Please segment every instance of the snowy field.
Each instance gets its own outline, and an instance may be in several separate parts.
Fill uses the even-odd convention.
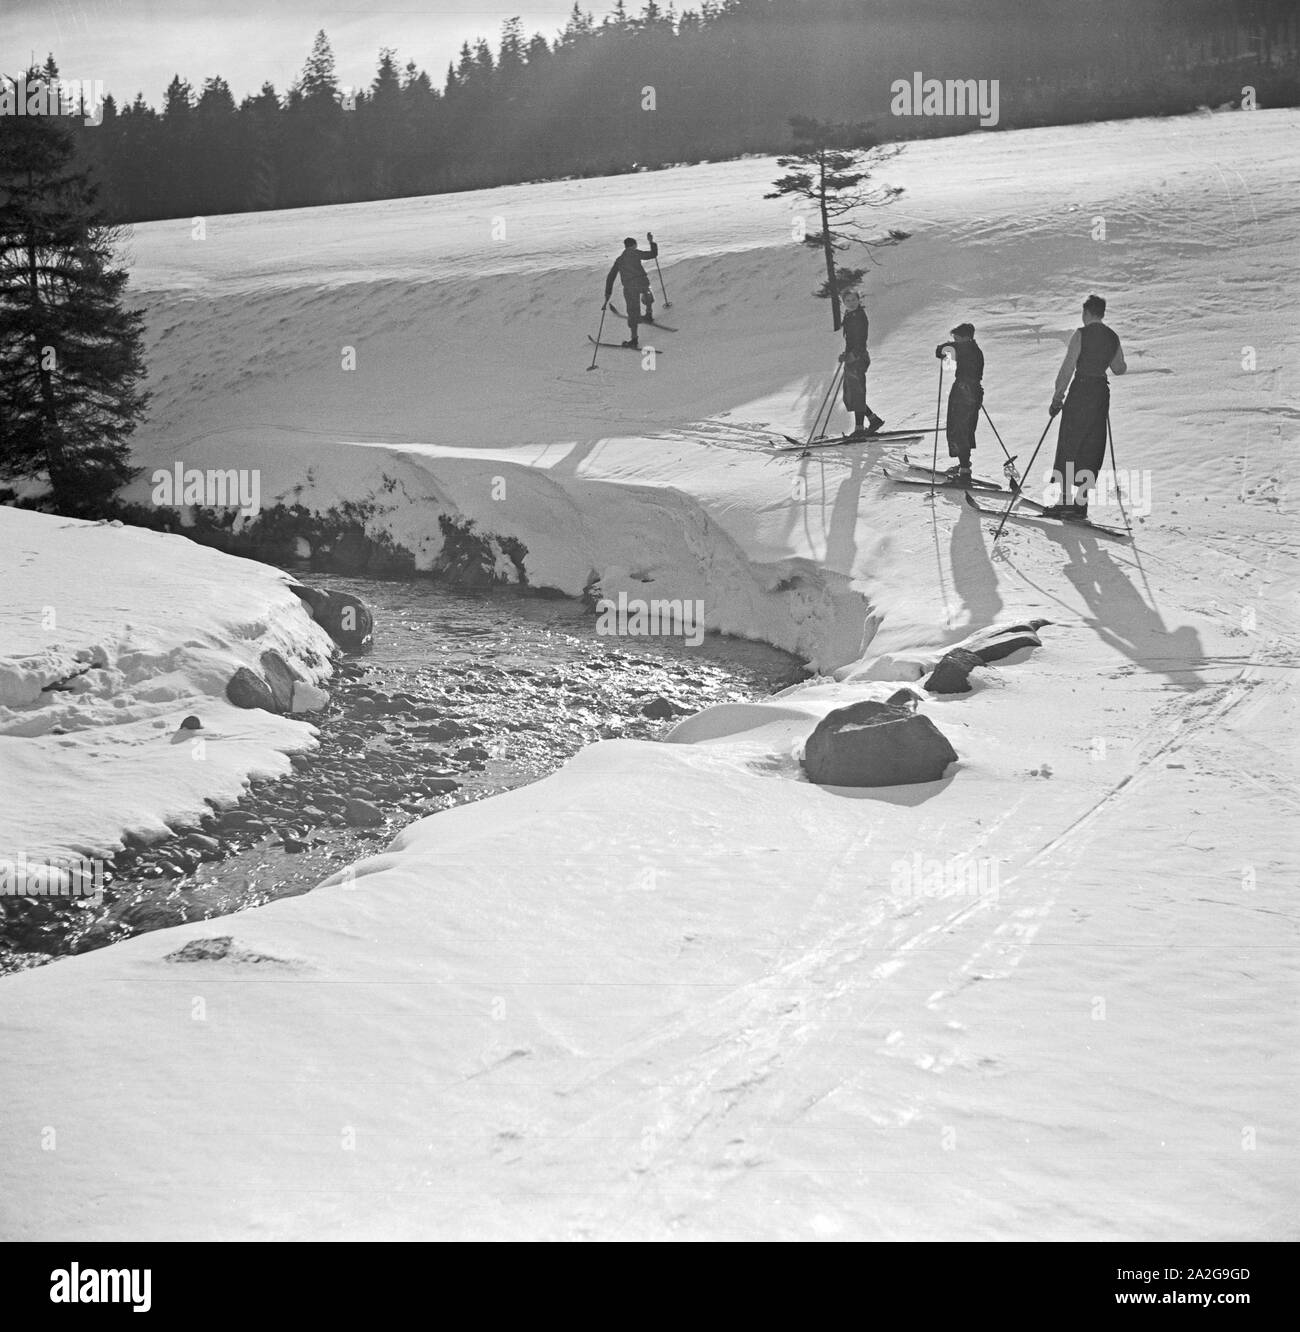
[[[961,319],[975,323],[987,358],[986,404],[1004,439],[1027,462],[1084,295],[1105,295],[1131,370],[1111,391],[1116,450],[1139,517],[1132,547],[1073,530],[1011,524],[999,542],[954,493],[893,488],[879,476],[879,447],[775,457],[770,432],[807,430],[840,349],[786,206],[761,197],[778,170],[769,159],[445,197],[210,220],[201,242],[185,220],[135,228],[134,286],[149,309],[155,414],[137,439],[144,467],[258,468],[262,494],[318,506],[373,500],[374,524],[433,561],[441,512],[523,540],[533,583],[703,600],[708,624],[805,653],[825,675],[764,705],[723,707],[684,722],[670,744],[602,742],[538,785],[426,819],[324,889],[233,917],[159,932],[0,981],[5,1133],[0,1141],[0,1234],[9,1239],[331,1238],[1296,1239],[1296,1188],[1296,525],[1287,499],[1296,463],[1298,113],[1262,111],[917,142],[884,176],[908,191],[887,222],[915,232],[864,283],[873,332],[869,398],[891,427],[934,421],[937,342]],[[795,755],[817,718],[846,702],[887,696],[975,630],[1032,616],[1050,620],[1041,647],[976,673],[974,692],[922,704],[961,756],[943,783],[850,792],[803,782]],[[167,542],[165,605],[208,603],[175,641],[209,635],[223,661],[249,626],[288,653],[311,628],[274,572],[239,562],[244,582],[201,593],[222,557],[147,534],[113,532],[123,568]],[[604,274],[622,235],[658,237],[674,326],[652,368],[617,350],[586,372]],[[300,723],[270,719],[242,754],[234,716],[228,781],[296,745]],[[75,652],[117,632],[102,606],[69,639],[23,638],[22,653]],[[44,738],[19,779],[65,790],[66,737]],[[50,816],[100,828],[85,792]],[[995,477],[1002,455],[982,426],[975,472]],[[130,725],[150,726],[152,701],[137,689]]]

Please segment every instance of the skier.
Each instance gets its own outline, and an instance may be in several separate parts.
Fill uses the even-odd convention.
[[[639,249],[635,239],[630,237],[624,240],[624,249],[609,270],[605,286],[605,304],[609,303],[616,277],[620,279],[623,287],[626,316],[630,331],[630,339],[622,343],[623,347],[639,348],[638,322],[653,323],[653,295],[648,276],[641,261],[657,258],[658,249],[651,232],[646,234],[651,249],[644,251]]]
[[[936,347],[936,357],[942,359],[947,348],[953,350],[956,362],[956,370],[947,405],[946,434],[949,455],[957,460],[957,464],[948,469],[948,476],[964,484],[971,481],[971,466],[970,455],[976,446],[975,434],[983,398],[982,377],[985,357],[975,340],[975,328],[969,323],[962,323],[950,330],[952,341],[943,343]]]
[[[873,413],[866,401],[865,378],[870,362],[867,346],[869,322],[857,291],[849,290],[843,294],[844,315],[842,325],[846,348],[839,358],[844,367],[843,386],[843,402],[846,409],[854,414],[855,429],[847,438],[860,439],[876,433],[884,425],[884,419]]]
[[[1106,446],[1109,403],[1108,369],[1116,375],[1124,374],[1127,368],[1118,336],[1103,321],[1107,305],[1104,299],[1094,294],[1083,303],[1082,326],[1074,331],[1056,379],[1055,390],[1049,409],[1050,418],[1062,413],[1053,474],[1062,486],[1061,501],[1045,511],[1047,516],[1078,520],[1087,519],[1088,497],[1103,464]]]

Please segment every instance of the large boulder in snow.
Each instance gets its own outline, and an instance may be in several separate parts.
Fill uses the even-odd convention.
[[[868,700],[833,711],[823,718],[807,741],[802,765],[810,781],[823,785],[873,787],[913,784],[940,780],[949,764],[958,759],[956,751],[929,718],[904,707]]]
[[[261,708],[269,712],[276,713],[283,711],[278,705],[275,696],[267,683],[247,667],[239,667],[231,678],[226,687],[226,696],[233,705],[240,708],[251,709]]]

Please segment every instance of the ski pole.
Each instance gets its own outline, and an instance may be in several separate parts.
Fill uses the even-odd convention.
[[[1021,496],[1021,489],[1016,489],[1006,509],[1003,513],[993,538],[994,542],[998,539],[1010,513]],[[1049,416],[1049,419],[1035,448],[1025,472],[1026,477],[1030,474],[1034,463],[1052,423],[1053,417]]]
[[[587,367],[588,372],[597,368],[596,362],[598,354],[600,339],[603,333],[603,326],[608,303],[602,302],[600,318],[596,342],[593,348],[593,357],[591,365]]]
[[[809,436],[804,444],[811,444],[818,436],[818,431],[823,413],[827,410],[827,405],[831,401],[842,367],[837,364],[836,373],[832,375],[832,380],[816,412]]]
[[[655,258],[656,271],[659,278],[661,289],[664,299],[664,305],[667,310],[672,308],[671,302],[668,300],[657,255]]]
[[[981,409],[989,425],[1003,450],[1006,460],[1003,466],[1003,471],[1010,483],[1011,488],[1014,492],[1019,489],[1020,478],[1014,466],[1016,455],[1011,455],[981,400]]]
[[[842,364],[837,364],[836,370],[833,375],[829,390],[819,410],[818,417],[814,423],[813,433],[808,442],[810,443],[822,437],[829,431],[831,414],[834,410],[835,399],[843,380],[844,371]]]
[[[1123,504],[1120,484],[1120,480],[1116,462],[1113,438],[1113,432],[1108,412],[1107,417],[1107,431],[1113,474],[1115,478],[1117,500],[1124,520],[1126,531],[1132,537],[1132,528]]]
[[[937,444],[942,397],[942,389],[946,357],[940,356],[940,366],[938,386],[938,395],[936,405],[936,423],[932,459],[931,498],[934,498],[937,476]]]

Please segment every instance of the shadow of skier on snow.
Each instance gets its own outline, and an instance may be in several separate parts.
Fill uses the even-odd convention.
[[[1068,559],[1061,571],[1082,598],[1090,614],[1083,615],[1083,621],[1142,670],[1163,675],[1177,688],[1191,693],[1207,685],[1192,662],[1204,661],[1204,649],[1197,631],[1191,624],[1168,630],[1159,610],[1143,598],[1125,569],[1114,560],[1105,546],[1105,540],[1089,535],[1085,529],[1043,526],[1044,535],[1061,547]],[[1019,575],[1038,590],[1067,606],[1050,589],[1038,587],[1018,568]],[[1171,663],[1188,662],[1185,668]],[[1156,667],[1156,660],[1170,664]]]
[[[1164,676],[1177,687],[1192,693],[1207,684],[1193,665],[1183,670],[1173,666],[1155,667],[1151,661],[1203,661],[1204,649],[1197,630],[1191,625],[1168,629],[1158,609],[1147,603],[1128,575],[1097,539],[1071,532],[1074,542],[1062,542],[1071,558],[1062,571],[1086,602],[1093,615],[1084,621],[1096,629],[1100,636],[1145,670]]]

